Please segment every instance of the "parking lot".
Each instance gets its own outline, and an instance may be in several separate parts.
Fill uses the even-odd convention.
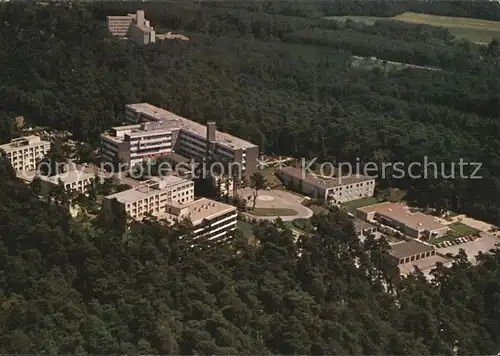
[[[500,243],[500,238],[499,238],[487,233],[481,232],[481,238],[472,241],[438,249],[438,252],[444,254],[450,253],[456,255],[461,248],[466,252],[468,256],[470,261],[474,263],[476,262],[475,257],[480,251],[484,253],[488,253],[490,249],[496,249],[495,244]]]

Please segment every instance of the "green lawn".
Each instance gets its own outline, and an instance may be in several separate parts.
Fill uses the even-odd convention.
[[[311,205],[307,207],[312,210],[314,214],[318,214],[326,213],[328,210],[325,206],[314,204]]]
[[[348,212],[353,213],[359,208],[362,207],[371,205],[376,204],[379,202],[376,197],[372,197],[368,198],[360,199],[344,203],[340,205],[345,208]]]
[[[260,170],[260,173],[263,175],[267,182],[270,187],[279,187],[282,185],[281,181],[277,178],[275,174],[277,172],[277,168],[269,167],[264,169]]]
[[[445,215],[444,219],[451,222],[452,220],[453,222],[453,218],[459,214],[457,213],[452,211],[448,211],[446,217]]]
[[[451,230],[451,234],[452,234],[457,237],[460,237],[468,235],[472,235],[480,231],[476,229],[460,222],[456,222],[449,225],[447,226],[449,226]]]
[[[447,235],[438,238],[432,239],[431,243],[433,244],[437,244],[445,241],[454,240],[460,237],[466,236],[469,235],[473,235],[479,231],[479,230],[473,228],[469,226],[459,222],[456,222],[449,225],[450,231]]]
[[[248,212],[250,214],[256,216],[266,217],[273,216],[293,216],[298,214],[296,210],[284,208],[255,208],[255,209]]]
[[[339,16],[325,17],[329,19],[340,21],[350,20],[366,24],[371,25],[378,20],[396,20],[410,23],[423,24],[445,27],[449,30],[451,34],[458,38],[465,38],[472,42],[481,43],[489,43],[495,37],[500,36],[500,21],[492,21],[469,18],[452,17],[431,15],[411,12],[406,12],[389,18],[362,16]]]

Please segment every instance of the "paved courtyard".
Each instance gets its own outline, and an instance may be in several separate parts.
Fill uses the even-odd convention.
[[[287,192],[279,190],[259,190],[255,208],[274,209],[290,209],[296,211],[297,215],[286,216],[276,216],[256,217],[260,219],[274,220],[279,217],[284,221],[290,221],[299,218],[310,218],[313,214],[312,210],[302,205],[303,197]],[[238,195],[247,200],[247,206],[251,207],[253,202],[253,196],[250,187],[239,190]]]

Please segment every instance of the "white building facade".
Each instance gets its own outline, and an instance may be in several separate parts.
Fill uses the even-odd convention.
[[[140,186],[121,192],[105,197],[104,204],[107,213],[111,213],[111,205],[113,200],[118,204],[118,208],[123,211],[131,218],[139,220],[143,218],[147,214],[158,214],[164,211],[167,204],[186,204],[194,201],[194,182],[190,180],[174,176],[169,176],[159,179],[153,179],[143,182]]]
[[[16,170],[32,170],[36,169],[37,162],[42,159],[49,151],[51,146],[50,142],[42,140],[37,136],[27,136],[11,140],[8,144],[0,145],[0,149],[4,151],[12,166]]]
[[[192,159],[198,159],[209,158],[213,161],[223,163],[231,168],[226,168],[226,172],[236,176],[241,175],[249,176],[257,170],[257,161],[259,154],[259,147],[247,141],[217,130],[214,122],[209,121],[206,126],[179,116],[168,111],[145,103],[127,105],[125,111],[125,121],[136,124],[113,128],[112,134],[102,135],[103,158],[109,160],[118,158],[133,165],[145,158],[158,157],[170,152],[174,152]],[[128,131],[138,131],[141,123],[145,125],[150,125],[151,136],[157,141],[146,142],[152,146],[145,146],[141,148],[141,154],[138,153],[140,146],[135,151],[132,144],[124,144],[120,148],[116,141],[131,141],[132,137]],[[145,137],[144,128],[142,133],[137,133],[138,136]]]

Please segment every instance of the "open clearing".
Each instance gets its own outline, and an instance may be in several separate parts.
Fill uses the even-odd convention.
[[[326,17],[326,19],[339,20],[344,21],[348,19],[370,25],[379,20],[395,20],[418,24],[425,24],[435,26],[439,26],[447,28],[451,34],[458,38],[465,38],[473,42],[487,44],[493,39],[491,38],[500,36],[500,22],[468,18],[441,16],[409,12],[405,12],[396,16],[387,18],[381,17],[359,16],[336,16]]]

